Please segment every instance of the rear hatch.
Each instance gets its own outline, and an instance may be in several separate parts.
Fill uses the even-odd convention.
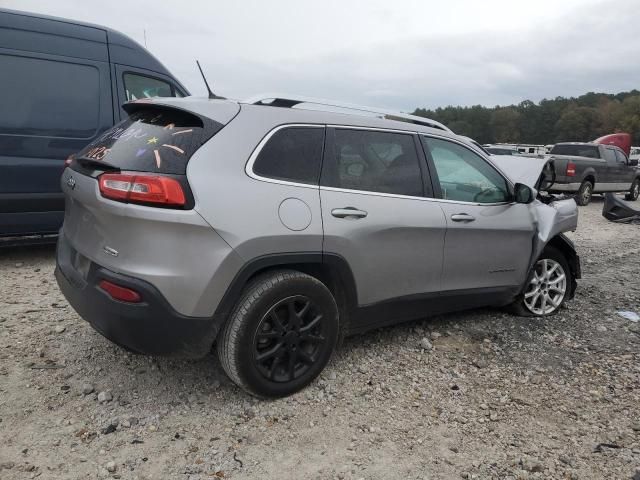
[[[219,261],[214,255],[221,255],[228,247],[193,208],[194,202],[185,173],[189,159],[205,143],[224,127],[239,111],[238,104],[203,100],[208,116],[181,108],[182,103],[195,103],[175,100],[169,105],[163,102],[138,102],[125,105],[130,117],[110,130],[77,154],[63,174],[61,183],[66,202],[63,228],[64,244],[73,260],[74,267],[86,275],[86,270],[93,263],[116,272],[147,280],[161,290],[177,310],[184,314],[195,314],[189,307],[179,308],[186,284],[182,279],[196,277],[207,268]],[[202,242],[219,247],[216,252],[203,252],[200,256],[192,254]]]
[[[162,103],[146,100],[125,104],[124,108],[129,114],[128,118],[104,133],[74,156],[73,169],[86,174],[95,169],[143,172],[165,175],[184,176],[189,159],[201,146],[223,128],[239,111],[238,105],[231,102],[222,102],[218,110],[209,109],[208,113],[216,112],[216,118],[212,118],[180,108],[179,106]]]

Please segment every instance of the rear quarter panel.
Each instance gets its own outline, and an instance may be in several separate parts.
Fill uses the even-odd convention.
[[[278,124],[288,123],[285,116],[279,117],[279,110],[260,107],[243,111],[195,154],[189,162],[187,176],[195,198],[195,208],[231,247],[246,261],[265,255],[276,253],[322,252],[322,234],[323,236],[319,190],[317,186],[296,186],[254,179],[245,174],[245,167],[250,156],[261,139]],[[280,206],[285,199],[295,199],[307,205],[309,225],[305,228],[293,230],[282,224]]]

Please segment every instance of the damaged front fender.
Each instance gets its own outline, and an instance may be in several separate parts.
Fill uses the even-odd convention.
[[[535,264],[545,248],[550,245],[562,252],[569,263],[572,278],[569,298],[572,298],[576,287],[576,280],[581,277],[580,261],[573,244],[564,234],[564,232],[575,231],[578,224],[578,207],[574,200],[573,198],[553,201],[548,204],[538,201],[529,204],[529,209],[534,223],[535,231],[529,267],[529,271],[531,276]]]
[[[571,198],[567,199],[557,200],[547,204],[537,201],[529,204],[535,227],[536,235],[532,256],[532,265],[552,238],[561,233],[569,231],[575,231],[578,224],[578,210],[576,202]]]

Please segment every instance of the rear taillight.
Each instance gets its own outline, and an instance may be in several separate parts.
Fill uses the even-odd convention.
[[[110,295],[114,299],[120,301],[131,303],[139,303],[142,299],[140,294],[136,291],[132,289],[118,285],[109,281],[105,280],[101,280],[99,284],[100,289],[101,289]]]
[[[186,203],[185,195],[181,184],[173,178],[162,176],[153,175],[117,174],[105,173],[99,176],[99,188],[102,196],[109,199],[119,201],[162,206],[184,206]]]
[[[566,170],[566,176],[568,176],[572,177],[576,175],[576,164],[572,163],[573,162],[568,162]]]

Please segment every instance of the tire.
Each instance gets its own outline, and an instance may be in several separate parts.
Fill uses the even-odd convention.
[[[563,254],[553,247],[547,247],[536,262],[534,273],[527,279],[528,283],[523,293],[510,307],[511,312],[520,316],[539,317],[553,315],[559,310],[569,296],[572,282],[569,264]],[[549,278],[541,277],[546,264],[547,271],[553,269]],[[547,300],[548,310],[543,307],[544,295],[551,299],[551,304]],[[564,274],[564,280],[556,280]],[[536,292],[539,292],[541,296],[536,299]]]
[[[633,182],[630,189],[629,193],[626,194],[625,199],[629,201],[636,201],[640,195],[640,178],[636,178]]]
[[[581,206],[585,206],[589,204],[591,200],[593,193],[593,183],[588,180],[584,180],[580,186],[575,198],[577,205]]]
[[[335,348],[339,334],[338,309],[334,297],[324,284],[312,276],[294,270],[278,270],[258,276],[246,286],[231,315],[220,333],[217,345],[218,354],[222,367],[231,380],[252,395],[263,398],[284,397],[302,389],[314,380],[327,364]]]

